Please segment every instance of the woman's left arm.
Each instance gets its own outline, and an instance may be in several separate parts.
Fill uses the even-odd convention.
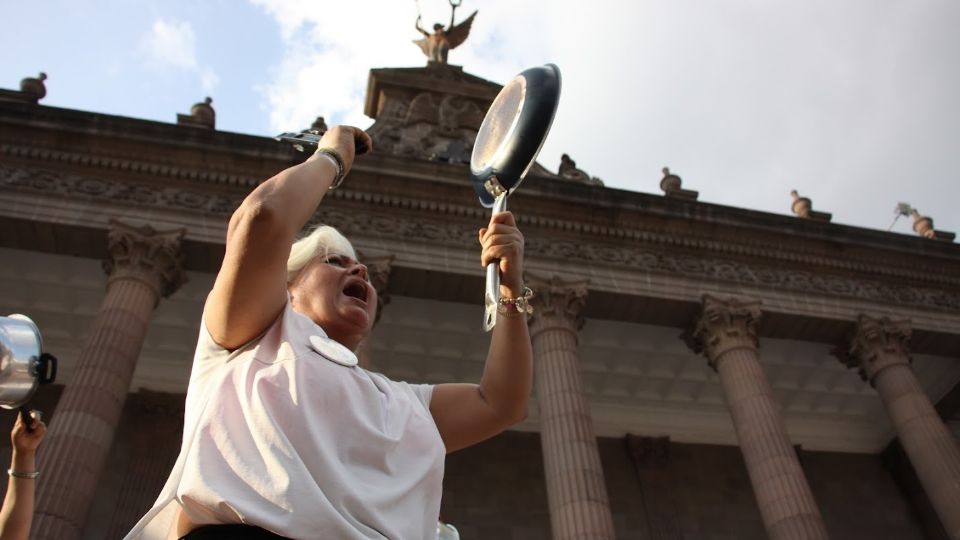
[[[34,509],[34,497],[37,477],[28,477],[36,472],[35,456],[37,447],[45,434],[46,428],[44,423],[31,415],[32,431],[28,431],[22,420],[22,415],[18,414],[11,436],[13,445],[10,476],[5,497],[0,512],[0,540],[28,540]]]
[[[435,387],[430,406],[430,410],[448,453],[476,444],[501,432],[525,418],[532,385],[532,347],[525,313],[510,313],[506,315],[500,313],[492,334],[491,343],[480,384],[440,384]],[[523,295],[523,238],[510,211],[493,215],[488,227],[480,230],[481,266],[498,261],[501,279],[500,291],[503,298],[515,298]]]

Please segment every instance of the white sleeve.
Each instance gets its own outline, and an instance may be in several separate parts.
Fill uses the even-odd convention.
[[[423,405],[429,413],[432,395],[435,385],[429,384],[408,384],[407,386]]]
[[[198,339],[191,371],[190,386],[203,385],[210,375],[233,358],[258,343],[273,325],[260,335],[233,351],[228,350],[216,343],[206,325],[205,317],[201,317]],[[283,320],[285,311],[278,316],[277,322],[272,323],[275,325]],[[289,309],[289,299],[287,305]]]
[[[216,343],[208,329],[205,321],[205,317],[201,317],[199,336],[194,358],[194,365],[202,363],[220,363],[228,360],[235,355],[261,340],[265,334],[277,324],[282,322],[287,311],[291,309],[289,294],[284,309],[280,313],[275,321],[262,333],[236,349],[232,351],[226,349]]]
[[[200,323],[199,336],[194,359],[195,362],[226,360],[232,353],[215,342],[207,327],[204,316]]]

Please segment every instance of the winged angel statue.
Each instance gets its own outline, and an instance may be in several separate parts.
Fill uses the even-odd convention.
[[[477,10],[459,24],[454,25],[456,8],[461,4],[462,0],[457,1],[449,0],[452,9],[450,23],[448,29],[439,23],[434,24],[432,34],[422,28],[422,18],[419,14],[416,23],[416,29],[425,37],[414,41],[421,49],[431,62],[446,64],[449,50],[455,48],[464,42],[468,36]]]

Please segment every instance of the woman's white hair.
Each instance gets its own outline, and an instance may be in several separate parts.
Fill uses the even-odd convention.
[[[294,243],[291,248],[287,263],[287,281],[292,282],[300,271],[312,260],[317,256],[325,258],[331,255],[345,255],[357,261],[357,255],[350,241],[333,227],[325,225],[319,225],[307,235]]]

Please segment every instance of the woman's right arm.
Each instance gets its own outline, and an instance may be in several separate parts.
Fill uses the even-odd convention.
[[[286,169],[260,185],[248,195],[231,217],[228,227],[224,260],[204,309],[204,317],[207,329],[216,343],[228,350],[234,350],[263,333],[279,315],[286,302],[286,263],[293,240],[310,218],[335,178],[337,169],[329,159],[315,155],[303,163]],[[326,131],[318,147],[335,149],[343,159],[346,174],[351,168],[355,155],[355,144],[372,150],[372,142],[367,134],[358,128],[338,126]]]

